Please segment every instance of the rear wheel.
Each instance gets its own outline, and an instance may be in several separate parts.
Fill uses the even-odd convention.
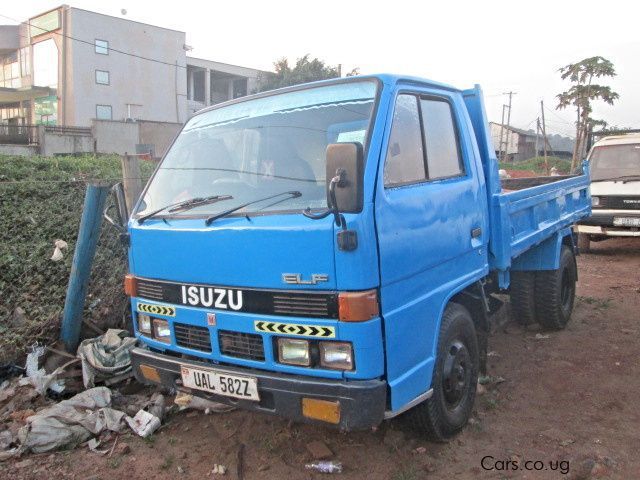
[[[532,271],[512,271],[511,276],[510,291],[511,317],[517,323],[524,326],[536,323],[535,298],[535,279],[536,273]]]
[[[411,410],[408,415],[412,424],[433,440],[443,441],[455,435],[467,424],[474,403],[478,376],[479,356],[475,327],[470,314],[463,306],[451,302],[447,307],[443,316],[439,334],[438,351],[432,384],[433,396]]]
[[[547,329],[558,330],[565,328],[571,316],[574,304],[576,288],[577,272],[575,260],[572,249],[565,245],[561,248],[560,265],[557,270],[545,271],[539,271],[536,275],[535,298],[536,317],[539,323]]]
[[[579,233],[578,236],[578,246],[579,252],[584,253],[586,253],[590,251],[590,247],[591,239],[589,235],[584,233]]]

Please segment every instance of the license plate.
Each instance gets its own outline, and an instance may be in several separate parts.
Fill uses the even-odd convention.
[[[613,222],[614,226],[639,227],[640,227],[640,218],[618,217],[614,217]]]
[[[186,387],[204,391],[215,394],[230,397],[255,401],[259,401],[259,397],[256,378],[252,377],[228,374],[224,372],[194,368],[185,366],[181,366],[181,373],[183,384]]]

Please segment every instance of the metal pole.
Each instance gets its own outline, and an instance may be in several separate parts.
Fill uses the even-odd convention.
[[[105,203],[109,190],[109,186],[98,184],[89,184],[87,188],[79,230],[65,302],[60,337],[64,344],[67,351],[74,352],[79,342],[85,298],[88,285],[94,256],[99,238]]]
[[[511,107],[512,105],[512,97],[514,94],[513,90],[508,92],[509,98],[508,108],[507,115],[507,135],[505,139],[506,141],[505,151],[505,155],[507,155],[511,137],[510,126]]]

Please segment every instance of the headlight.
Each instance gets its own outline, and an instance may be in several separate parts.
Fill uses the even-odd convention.
[[[345,342],[320,342],[320,365],[325,368],[331,369],[348,370],[353,370],[353,355],[351,343]]]
[[[591,205],[594,206],[599,206],[600,204],[600,198],[596,196],[592,196],[591,199]]]
[[[310,360],[309,341],[305,340],[285,338],[278,338],[277,342],[279,362],[285,364],[308,366],[310,365]]]
[[[169,325],[167,321],[162,319],[154,318],[153,321],[153,336],[156,340],[167,343],[170,343],[170,337],[171,335]]]
[[[139,333],[150,335],[151,333],[151,316],[144,314],[138,314],[137,319],[137,323]]]

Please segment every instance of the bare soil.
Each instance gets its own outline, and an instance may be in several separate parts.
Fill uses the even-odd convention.
[[[399,420],[386,423],[376,431],[345,434],[323,427],[293,424],[281,419],[242,411],[208,415],[191,410],[174,415],[151,439],[144,440],[128,434],[120,436],[119,443],[130,446],[130,452],[102,456],[83,448],[46,455],[32,455],[0,464],[0,478],[56,479],[170,479],[237,478],[237,459],[241,443],[244,447],[244,479],[307,479],[332,477],[304,470],[304,464],[312,459],[305,445],[318,439],[326,444],[345,468],[337,478],[379,480],[502,478],[533,479],[582,478],[640,479],[640,362],[638,357],[640,324],[640,240],[611,240],[593,245],[592,253],[579,256],[578,299],[571,324],[563,332],[542,332],[532,327],[525,329],[509,322],[490,338],[489,374],[491,379],[477,399],[472,421],[462,434],[446,444],[429,443]],[[229,467],[224,477],[210,473],[215,463]]]

